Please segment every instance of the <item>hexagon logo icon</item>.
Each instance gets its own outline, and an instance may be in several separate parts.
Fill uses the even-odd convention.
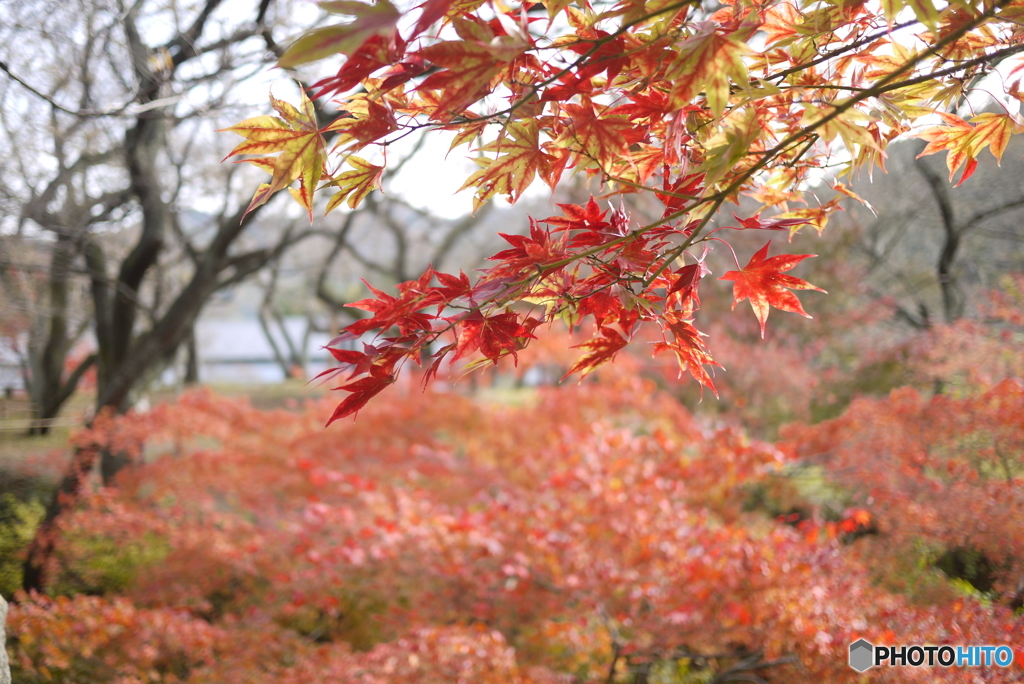
[[[873,666],[873,652],[874,648],[871,643],[862,638],[852,643],[849,648],[849,663],[850,667],[859,672],[864,672]]]

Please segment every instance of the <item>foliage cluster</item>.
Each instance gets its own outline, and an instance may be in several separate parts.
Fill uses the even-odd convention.
[[[22,595],[11,616],[12,654],[19,682],[263,681],[408,682],[720,681],[753,674],[771,681],[857,681],[844,655],[851,640],[863,636],[877,643],[1022,643],[1022,622],[1004,600],[1024,549],[1009,504],[1020,489],[1023,391],[1011,381],[972,397],[925,399],[905,389],[884,400],[857,402],[840,420],[791,430],[779,447],[749,438],[733,427],[710,428],[640,375],[642,362],[626,355],[576,387],[537,389],[517,406],[468,400],[439,383],[423,394],[413,382],[399,382],[389,401],[368,404],[357,421],[319,429],[326,403],[311,403],[301,410],[256,411],[245,403],[195,391],[147,413],[100,419],[77,439],[131,454],[137,465],[121,473],[117,489],[97,489],[63,522],[53,576],[70,599]],[[943,550],[976,549],[1000,572],[994,593],[964,592],[933,568],[918,569],[946,590],[907,596],[893,582],[878,584],[880,568],[898,576],[905,549],[928,543],[931,563]],[[785,473],[817,466],[843,499],[828,509]],[[967,672],[956,669],[880,672],[881,681],[966,681]],[[104,539],[133,570],[98,561],[89,539]],[[942,514],[952,496],[967,517],[992,522],[988,529]],[[938,417],[953,414],[959,422],[928,436]],[[1017,458],[1008,474],[998,467],[1000,450]],[[988,671],[989,681],[1012,681],[1020,672]],[[891,468],[877,468],[880,447]]]
[[[591,322],[594,332],[570,372],[588,373],[649,330],[658,338],[653,351],[674,359],[681,373],[716,392],[711,372],[718,365],[699,327],[709,324],[699,294],[710,248],[726,245],[737,266],[719,277],[734,284],[732,306],[749,300],[763,336],[770,308],[808,315],[793,291],[821,289],[789,273],[812,254],[770,254],[771,242],[759,247],[744,265],[731,244],[736,231],[795,232],[810,226],[820,234],[844,198],[860,199],[839,177],[852,170],[883,169],[889,142],[910,133],[927,141],[922,156],[946,151],[950,181],[961,168],[960,184],[976,170],[978,155],[987,147],[997,161],[1022,125],[1010,108],[962,119],[959,105],[1001,61],[1020,59],[1020,9],[1015,0],[869,3],[729,0],[725,3],[557,0],[508,4],[483,0],[427,0],[408,19],[390,1],[321,3],[324,11],[347,20],[313,29],[298,39],[278,60],[286,69],[342,54],[342,67],[310,88],[316,97],[334,96],[341,115],[322,123],[305,91],[298,106],[270,97],[276,115],[255,116],[226,129],[245,138],[229,153],[266,171],[272,178],[256,190],[250,211],[286,187],[313,220],[315,194],[332,192],[325,214],[345,204],[352,210],[380,185],[389,146],[413,133],[447,131],[453,136],[452,149],[469,145],[480,168],[465,181],[477,207],[499,195],[515,203],[536,179],[556,190],[569,171],[596,179],[605,194],[655,197],[660,209],[645,225],[632,220],[625,203],[611,211],[596,202],[561,205],[561,213],[530,222],[528,235],[503,235],[510,247],[490,257],[496,263],[475,278],[428,269],[419,277],[399,284],[395,294],[371,288],[371,297],[351,305],[370,314],[348,326],[333,344],[357,343],[334,354],[349,378],[336,389],[349,392],[329,420],[355,413],[392,383],[406,363],[424,364],[429,378],[442,362],[477,354],[484,363],[517,356],[545,321]],[[832,200],[795,209],[811,182],[825,180],[834,188]],[[745,194],[760,206],[754,215],[723,217],[720,210]],[[1018,83],[1003,79],[1002,100],[1022,99]]]
[[[960,560],[958,574],[984,593],[991,590],[1020,606],[1024,588],[1021,564],[1024,559],[1024,541],[1018,524],[1024,511],[1021,484],[1024,444],[1020,418],[1024,413],[1024,386],[1018,380],[1006,380],[986,392],[958,399],[943,395],[927,399],[911,388],[897,390],[886,400],[857,399],[841,417],[813,427],[789,427],[783,435],[793,442],[798,457],[825,464],[838,483],[851,490],[852,498],[872,510],[881,542],[867,544],[878,558],[874,566],[897,583],[912,549],[927,549],[938,555],[950,553],[973,560]]]

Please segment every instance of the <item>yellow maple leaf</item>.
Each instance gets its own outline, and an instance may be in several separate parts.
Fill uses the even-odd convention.
[[[550,157],[539,146],[539,126],[536,120],[529,119],[524,121],[514,121],[509,123],[504,136],[482,147],[481,151],[499,153],[495,159],[484,158],[477,161],[484,166],[469,177],[459,191],[473,186],[478,188],[474,201],[474,211],[486,200],[497,194],[505,194],[510,203],[514,203],[530,185],[544,162]]]
[[[347,161],[354,169],[345,172],[334,178],[331,185],[339,188],[339,191],[332,196],[325,209],[325,215],[335,209],[345,200],[350,208],[355,209],[372,190],[380,188],[380,180],[384,167],[375,165],[357,156],[348,156]]]
[[[301,109],[271,96],[271,104],[281,117],[263,116],[248,119],[224,130],[238,134],[246,138],[224,158],[245,154],[268,155],[278,153],[271,169],[267,157],[257,160],[238,160],[252,163],[271,172],[271,181],[259,187],[246,210],[246,214],[267,201],[275,193],[289,186],[294,180],[299,179],[301,188],[292,195],[307,211],[312,222],[312,197],[323,172],[326,159],[325,141],[317,125],[315,109],[305,93],[301,92]]]

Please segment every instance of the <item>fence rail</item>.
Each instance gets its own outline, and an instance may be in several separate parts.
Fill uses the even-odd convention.
[[[19,430],[26,431],[33,428],[43,428],[80,427],[85,425],[85,423],[74,419],[66,419],[56,418],[54,419],[30,419],[8,420],[0,420],[0,431],[12,431]]]

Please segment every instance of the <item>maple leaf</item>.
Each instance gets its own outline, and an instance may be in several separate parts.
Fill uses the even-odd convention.
[[[549,217],[539,222],[556,226],[555,232],[575,230],[599,230],[610,227],[610,223],[605,220],[607,210],[601,211],[599,206],[592,195],[585,206],[570,204],[558,204],[564,215],[556,217]]]
[[[539,146],[539,126],[536,120],[531,119],[521,122],[510,122],[507,128],[507,134],[495,141],[480,148],[481,152],[494,152],[500,155],[494,159],[482,158],[474,160],[483,167],[471,175],[459,190],[471,187],[478,187],[474,200],[474,212],[485,201],[497,194],[506,195],[509,203],[514,203],[529,186],[544,163],[552,158]]]
[[[594,160],[602,170],[608,171],[614,163],[624,157],[629,158],[628,146],[642,138],[642,133],[633,126],[625,117],[610,115],[600,116],[592,103],[586,101],[581,104],[569,104],[563,105],[565,112],[570,118],[565,134],[559,139],[559,143]]]
[[[629,343],[618,332],[610,328],[602,327],[600,331],[602,336],[571,347],[584,349],[588,351],[577,360],[561,379],[562,380],[578,371],[581,375],[581,379],[600,366],[612,359],[618,351],[625,347]]]
[[[985,113],[972,118],[970,123],[953,114],[939,113],[948,125],[931,127],[917,135],[930,142],[917,158],[944,150],[948,150],[947,161],[950,182],[961,165],[967,164],[956,186],[961,184],[973,174],[977,166],[977,156],[986,145],[999,163],[1012,133],[1019,133],[1024,127],[1007,114]]]
[[[727,227],[736,230],[790,230],[794,227],[807,224],[811,219],[797,218],[778,218],[778,217],[762,220],[759,213],[750,218],[744,219],[733,213],[734,218],[740,223],[740,227],[734,226]]]
[[[765,324],[771,306],[783,311],[793,312],[810,318],[795,295],[787,290],[810,290],[825,291],[803,280],[781,273],[791,269],[805,259],[817,255],[779,255],[767,257],[771,242],[769,242],[755,254],[741,271],[730,271],[721,276],[720,280],[729,280],[734,282],[734,295],[733,308],[742,301],[749,300],[760,325],[762,339],[765,332]]]
[[[420,311],[441,301],[441,297],[437,292],[421,287],[402,287],[408,283],[399,284],[400,297],[395,297],[364,283],[374,296],[347,305],[348,307],[361,309],[373,313],[372,317],[358,320],[345,327],[345,334],[336,340],[354,339],[373,329],[385,330],[396,325],[403,335],[416,331],[431,330],[434,317]],[[433,274],[428,272],[425,276],[429,277]]]
[[[492,269],[491,274],[499,276],[516,276],[528,267],[541,267],[549,263],[561,260],[565,253],[564,240],[555,241],[549,232],[541,227],[537,221],[531,219],[530,236],[499,233],[502,238],[512,245],[511,249],[504,250],[492,256],[489,260],[505,262]]]
[[[440,121],[447,121],[462,111],[489,89],[492,80],[506,69],[509,63],[524,52],[527,47],[525,42],[510,40],[496,45],[465,41],[443,41],[420,50],[416,55],[444,69],[428,77],[419,87],[423,90],[437,90],[441,92],[436,109],[430,118]]]
[[[663,117],[668,112],[668,98],[666,94],[657,90],[649,90],[642,92],[628,94],[629,104],[620,105],[610,110],[613,114],[626,116],[631,121],[641,120],[651,124]]]
[[[380,180],[383,173],[384,167],[374,165],[359,157],[349,156],[347,161],[354,168],[337,176],[331,181],[331,185],[338,187],[339,191],[332,196],[325,209],[325,215],[334,209],[347,199],[347,205],[354,210],[373,189],[380,189]]]
[[[300,189],[292,195],[307,211],[312,223],[312,201],[315,190],[324,170],[326,159],[326,147],[324,139],[317,125],[315,108],[304,92],[300,92],[302,109],[297,109],[288,103],[271,96],[271,104],[281,117],[262,116],[249,119],[223,130],[241,135],[247,140],[234,148],[225,158],[243,154],[279,154],[273,162],[271,183],[261,185],[246,210],[246,214],[264,203],[275,193],[289,186],[297,177],[300,181]],[[266,162],[259,162],[260,167],[267,168]]]
[[[708,105],[716,117],[720,117],[726,108],[730,93],[729,76],[738,85],[746,88],[748,81],[747,69],[742,58],[750,51],[747,46],[733,36],[719,33],[714,22],[709,21],[700,26],[696,33],[679,44],[677,59],[666,69],[666,79],[672,82],[673,86],[670,96],[671,109],[679,109],[695,98],[702,91],[706,94]]]
[[[611,39],[611,34],[605,31],[586,28],[580,32],[580,37],[585,39],[569,43],[566,47],[570,50],[580,55],[586,55],[590,58],[577,70],[577,79],[590,79],[605,70],[608,82],[614,80],[629,62],[628,57],[623,54],[628,49],[622,36]]]
[[[320,7],[332,13],[352,16],[353,20],[348,23],[317,28],[303,35],[281,55],[277,64],[283,68],[290,68],[336,54],[353,55],[366,41],[375,36],[393,32],[402,14],[387,0],[378,0],[372,4],[353,0],[332,0],[318,3]]]
[[[348,151],[355,151],[383,137],[399,128],[393,112],[388,106],[364,94],[358,94],[346,101],[345,113],[323,129],[322,133],[335,132],[339,135],[333,149],[338,150],[347,147]]]
[[[378,394],[395,381],[395,375],[380,366],[373,366],[368,376],[333,389],[347,391],[351,393],[348,397],[339,404],[327,422],[325,428],[337,420],[357,413],[372,398]]]
[[[700,280],[708,271],[703,262],[691,264],[677,270],[674,274],[676,276],[668,290],[667,297],[679,292],[679,302],[685,302],[692,298],[695,309],[701,305],[697,290]]]
[[[377,351],[376,347],[364,343],[364,351],[360,352],[355,350],[341,349],[330,347],[325,347],[337,361],[352,368],[351,378],[369,372],[377,355]],[[317,378],[330,374],[336,374],[344,369],[338,368],[331,368],[321,373]]]
[[[532,329],[539,321],[529,318],[526,324],[520,323],[518,314],[511,312],[490,316],[484,316],[478,310],[459,320],[459,332],[453,361],[479,350],[484,357],[496,364],[505,353],[511,354],[517,361],[517,352],[521,347],[521,340],[533,338]]]
[[[655,196],[665,205],[664,216],[668,216],[678,211],[701,192],[702,184],[705,178],[704,174],[698,173],[680,177],[675,183],[669,184],[668,177],[665,177],[662,191],[655,191]]]
[[[784,212],[775,216],[771,221],[784,222],[790,226],[790,236],[798,232],[800,225],[806,224],[811,226],[821,235],[832,214],[837,211],[843,211],[841,204],[843,196],[837,195],[824,204],[817,207],[807,207]],[[842,194],[848,196],[848,192]],[[788,223],[793,221],[797,223]]]
[[[472,290],[472,285],[468,277],[464,272],[460,271],[459,277],[441,272],[434,272],[440,284],[435,290],[443,297],[445,303],[451,303],[458,299],[469,296]],[[439,304],[439,311],[443,307]]]
[[[349,57],[339,69],[335,76],[328,77],[314,83],[310,88],[315,97],[325,97],[332,94],[345,92],[355,87],[374,72],[390,65],[393,58],[390,42],[385,36],[379,34],[370,37]]]
[[[453,3],[453,0],[428,0],[419,6],[421,10],[421,14],[411,33],[411,37],[415,37],[419,35],[437,21],[444,17]]]
[[[706,365],[722,367],[712,357],[709,349],[702,339],[703,334],[690,323],[671,313],[665,317],[668,330],[672,332],[673,340],[654,343],[654,355],[670,350],[675,356],[680,369],[680,378],[684,370],[690,374],[701,386],[701,395],[704,387],[710,389],[718,399],[718,393],[712,380],[711,376],[705,368]]]

